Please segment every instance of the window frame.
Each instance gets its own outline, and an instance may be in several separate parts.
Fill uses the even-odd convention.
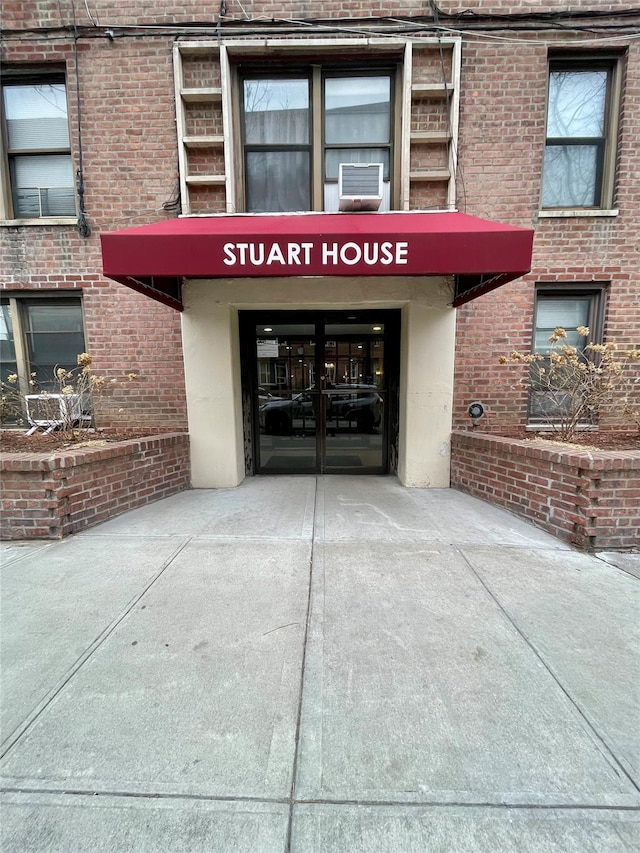
[[[325,185],[338,180],[325,177],[325,151],[332,148],[359,147],[389,148],[389,202],[391,211],[398,208],[400,189],[400,169],[398,158],[401,147],[401,117],[398,113],[398,105],[403,103],[399,93],[403,78],[402,62],[398,58],[382,57],[368,64],[339,59],[327,55],[318,58],[310,57],[303,62],[298,59],[287,63],[286,58],[277,65],[245,57],[233,64],[234,82],[234,129],[238,143],[238,154],[236,161],[241,167],[236,177],[237,210],[247,212],[246,149],[268,149],[270,146],[246,144],[244,134],[244,80],[262,77],[273,79],[307,78],[309,82],[310,160],[310,211],[325,212]],[[325,79],[340,77],[374,77],[388,76],[390,81],[389,102],[389,142],[354,145],[327,145],[325,141]],[[306,146],[290,146],[292,150]]]
[[[74,162],[69,104],[69,91],[64,67],[56,65],[36,66],[28,68],[3,66],[0,87],[0,223],[14,225],[77,224],[77,198],[75,180],[72,186],[75,210],[73,215],[59,215],[30,217],[20,217],[16,215],[13,198],[12,159],[17,156],[62,155],[68,157],[74,173]],[[9,146],[5,108],[4,89],[16,86],[35,86],[40,85],[64,85],[66,102],[69,143],[68,147],[47,147],[13,151]]]
[[[590,331],[588,342],[599,344],[603,342],[609,283],[605,282],[583,283],[557,283],[537,284],[535,288],[531,343],[531,353],[536,354],[536,334],[538,327],[538,315],[540,302],[544,297],[560,299],[564,298],[568,300],[583,297],[590,299],[589,315],[587,325]],[[530,389],[527,402],[527,426],[532,429],[541,429],[553,422],[553,417],[548,415],[544,416],[535,413],[533,403],[534,391]],[[585,359],[590,357],[584,354]]]
[[[61,305],[72,302],[77,304],[80,310],[83,343],[86,348],[86,328],[83,295],[76,291],[65,291],[42,293],[31,292],[11,292],[3,294],[1,298],[3,303],[9,302],[9,311],[12,327],[18,385],[21,394],[33,393],[29,383],[33,367],[30,359],[28,337],[30,333],[28,318],[28,306],[36,304],[57,303]],[[79,353],[73,353],[74,360]],[[66,366],[76,366],[69,362]]]
[[[383,179],[390,182],[390,193],[392,197],[393,183],[393,158],[395,138],[395,126],[394,71],[384,65],[376,69],[356,70],[341,68],[326,67],[322,69],[320,110],[322,118],[321,149],[320,154],[323,185],[327,183],[338,184],[338,177],[332,178],[327,176],[326,167],[327,151],[351,149],[356,150],[363,148],[383,148],[388,149],[388,168],[385,167]],[[364,143],[328,143],[326,137],[326,85],[328,80],[345,78],[348,77],[355,79],[361,77],[387,77],[389,81],[389,140],[385,143],[373,142],[368,144]]]
[[[242,150],[242,155],[239,161],[242,166],[243,191],[242,196],[244,209],[248,209],[247,200],[247,155],[254,152],[307,152],[309,157],[309,198],[313,204],[314,137],[313,104],[313,86],[312,77],[308,70],[294,68],[283,72],[261,69],[253,73],[248,69],[239,76],[238,96],[240,103],[239,117],[240,123],[240,132],[239,137]],[[260,79],[293,80],[307,80],[309,101],[308,132],[308,141],[304,143],[247,143],[245,137],[246,126],[244,104],[244,86],[247,81]]]
[[[621,93],[622,65],[622,57],[614,54],[596,55],[573,54],[565,56],[551,55],[548,60],[544,150],[542,176],[540,191],[539,212],[540,217],[549,217],[567,215],[593,215],[601,212],[613,214],[615,183],[615,174]],[[603,135],[599,137],[552,137],[548,136],[550,96],[552,74],[557,71],[580,72],[607,71],[607,79],[603,121]],[[550,147],[589,145],[597,148],[594,204],[579,206],[568,204],[544,205],[543,200],[545,184],[544,156]]]

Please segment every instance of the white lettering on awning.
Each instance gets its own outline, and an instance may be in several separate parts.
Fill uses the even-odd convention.
[[[373,267],[377,266],[404,265],[408,263],[409,244],[405,241],[369,241],[359,242],[351,240],[343,243],[336,242],[316,244],[312,242],[275,242],[268,244],[261,242],[228,242],[223,245],[223,263],[231,267],[237,265],[259,267],[263,266],[302,267],[310,266],[316,261],[321,266],[331,267],[340,265],[351,266],[362,264]]]

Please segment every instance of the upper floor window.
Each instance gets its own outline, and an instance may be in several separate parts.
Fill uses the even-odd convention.
[[[383,70],[371,73],[316,69],[284,75],[243,72],[241,76],[244,207],[251,212],[276,212],[318,210],[336,211],[340,208],[338,191],[340,164],[382,164],[382,211],[391,207],[393,167],[393,72]]]
[[[613,200],[613,182],[615,162],[615,142],[618,93],[617,88],[618,69],[616,60],[601,60],[588,63],[565,60],[555,60],[550,64],[542,200],[542,208],[611,208]]]
[[[244,156],[246,207],[248,211],[286,211],[309,210],[311,202],[311,139],[310,80],[303,78],[252,78],[243,80]]]
[[[3,169],[7,171],[5,206],[5,218],[25,219],[55,217],[75,217],[76,211],[73,168],[70,147],[66,86],[63,80],[52,76],[43,77],[37,82],[32,79],[7,77],[2,87],[3,131],[6,153]]]

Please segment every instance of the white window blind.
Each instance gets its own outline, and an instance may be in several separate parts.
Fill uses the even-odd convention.
[[[538,353],[550,350],[552,346],[549,339],[555,329],[564,328],[568,336],[562,341],[571,346],[577,346],[581,348],[587,341],[577,333],[577,328],[581,326],[589,327],[592,300],[588,297],[546,297],[538,299],[535,341],[535,349]]]
[[[71,216],[76,215],[73,168],[71,159],[66,97],[66,88],[64,83],[29,85],[6,85],[3,90],[14,215],[19,218]]]

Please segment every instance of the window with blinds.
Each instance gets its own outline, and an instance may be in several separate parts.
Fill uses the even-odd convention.
[[[604,284],[587,285],[578,284],[562,289],[539,286],[536,292],[535,315],[532,351],[544,355],[549,355],[554,346],[550,339],[557,328],[564,328],[566,335],[560,343],[576,348],[585,359],[589,355],[583,351],[587,343],[602,343],[602,336],[606,289]],[[547,390],[538,390],[534,380],[529,401],[529,421],[533,424],[562,418],[567,405],[566,395],[559,391],[555,399]],[[587,338],[577,330],[582,327],[590,329]]]
[[[76,211],[73,168],[70,147],[66,86],[64,82],[9,82],[3,85],[3,105],[9,176],[11,191],[11,215],[16,218],[75,217]]]
[[[563,328],[567,335],[563,342],[582,351],[587,342],[577,331],[579,327],[589,327],[590,323],[592,298],[586,295],[580,296],[561,296],[545,295],[538,298],[534,347],[534,351],[538,353],[547,353],[551,350],[552,345],[549,340],[556,328]]]
[[[82,304],[79,296],[46,295],[40,296],[3,296],[0,300],[0,379],[5,383],[9,375],[17,373],[26,391],[31,378],[38,384],[38,390],[56,390],[55,371],[59,366],[69,370],[77,367],[77,355],[85,350]]]

